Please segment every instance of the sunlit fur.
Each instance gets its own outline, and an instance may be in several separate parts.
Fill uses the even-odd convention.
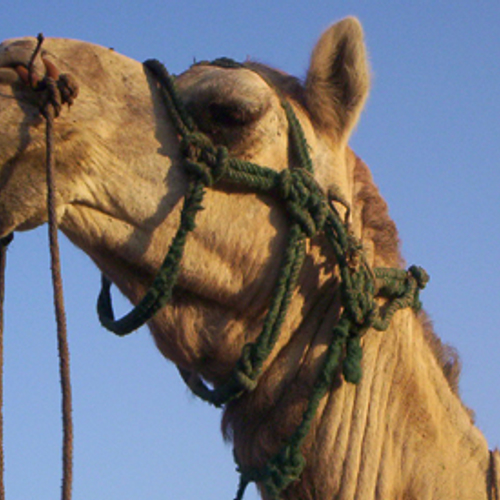
[[[290,500],[400,500],[487,499],[487,479],[498,480],[491,473],[488,446],[457,395],[458,363],[453,350],[442,345],[426,317],[407,310],[398,313],[387,332],[368,331],[363,340],[363,377],[359,386],[347,384],[339,377],[323,401],[303,450],[308,464],[300,480],[286,490],[283,497]],[[177,141],[155,84],[142,65],[105,48],[69,40],[48,39],[43,54],[62,72],[71,72],[80,85],[80,95],[70,110],[65,109],[55,123],[59,219],[61,230],[105,272],[134,304],[152,281],[177,227],[186,181],[180,165]],[[363,243],[367,258],[373,265],[402,266],[396,228],[366,166],[346,145],[369,92],[369,72],[360,23],[348,18],[327,29],[314,49],[305,82],[253,62],[244,70],[196,65],[178,78],[178,86],[188,108],[204,130],[236,156],[279,170],[289,167],[287,123],[278,93],[291,101],[305,131],[319,184],[326,190],[337,187],[352,207],[350,226]],[[208,191],[195,230],[188,240],[180,277],[172,302],[149,323],[156,345],[167,358],[217,385],[228,376],[245,343],[258,337],[288,233],[286,215],[277,200],[222,185]],[[235,454],[243,465],[261,466],[277,452],[299,422],[339,313],[335,261],[320,235],[308,243],[307,256],[280,338],[265,366],[257,390],[228,405],[223,416],[223,433],[234,442]],[[23,39],[0,44],[0,233],[0,237],[14,230],[27,230],[46,222],[44,167],[44,126],[38,112],[38,96],[23,83],[12,68],[19,64],[27,66],[34,49],[34,40]],[[36,59],[34,68],[42,79],[45,66]]]

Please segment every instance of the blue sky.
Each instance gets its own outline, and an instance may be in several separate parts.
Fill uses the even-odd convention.
[[[249,56],[304,77],[310,52],[320,32],[332,22],[350,14],[358,16],[364,25],[373,73],[372,95],[351,144],[368,163],[397,223],[408,262],[423,265],[431,275],[431,282],[422,297],[441,337],[458,348],[463,360],[461,391],[465,402],[476,411],[477,421],[492,447],[500,445],[500,364],[499,249],[500,127],[500,4],[497,0],[441,1],[262,1],[98,1],[28,1],[3,3],[0,24],[0,39],[38,34],[82,39],[107,46],[136,59],[159,58],[175,73],[184,70],[195,59],[210,59],[223,55],[242,60]],[[101,329],[94,314],[100,276],[83,254],[64,242],[62,252],[72,364],[75,412],[75,500],[232,499],[237,482],[230,447],[223,444],[219,431],[220,413],[189,395],[171,364],[158,354],[146,330],[121,340]],[[56,342],[48,267],[46,228],[18,236],[9,253],[6,323],[5,411],[7,497],[16,500],[58,498],[60,481],[60,421]],[[245,498],[257,499],[254,489]]]

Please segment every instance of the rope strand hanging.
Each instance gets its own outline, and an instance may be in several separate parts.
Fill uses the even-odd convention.
[[[61,500],[71,500],[72,496],[73,470],[73,431],[72,408],[72,394],[70,376],[70,358],[67,334],[66,317],[64,303],[58,235],[55,164],[53,137],[54,120],[59,114],[63,103],[71,105],[78,92],[77,85],[65,75],[64,77],[48,74],[34,89],[45,94],[40,107],[40,111],[46,122],[46,164],[47,186],[48,228],[54,304],[57,327],[57,338],[59,357],[59,368],[62,399],[63,441],[62,455],[63,459],[63,471],[61,491]],[[44,38],[41,33],[38,37],[38,44],[31,61],[29,71],[31,84],[33,85],[31,66],[41,48]]]
[[[15,68],[22,80],[38,95],[40,113],[45,119],[47,201],[50,254],[50,264],[53,288],[53,296],[57,328],[57,339],[59,359],[59,368],[62,397],[62,413],[63,427],[61,500],[71,500],[72,494],[73,466],[73,441],[72,400],[70,376],[70,362],[63,294],[58,236],[55,163],[53,137],[54,120],[59,114],[63,104],[71,105],[78,94],[78,86],[70,75],[60,74],[52,63],[41,56],[46,69],[46,75],[40,80],[34,71],[34,62],[40,54],[44,39],[43,34],[38,34],[36,47],[26,68],[19,66]],[[0,270],[2,274],[0,286],[0,298],[3,306],[4,290],[4,276],[6,248],[13,236],[9,236],[0,240]],[[5,500],[3,465],[3,446],[1,446],[0,466],[1,470],[0,500]],[[0,313],[0,343],[0,362],[3,368],[3,309]],[[0,431],[3,441],[3,419],[0,414]],[[3,392],[0,388],[0,407],[3,406]]]
[[[53,151],[53,131],[54,109],[51,104],[43,111],[46,121],[46,133],[47,155],[46,163],[47,171],[47,201],[49,217],[48,225],[49,229],[49,241],[51,264],[51,270],[55,313],[57,325],[57,336],[59,359],[60,380],[62,395],[63,441],[63,465],[62,500],[71,500],[72,494],[73,464],[73,432],[72,409],[72,395],[70,377],[70,357],[67,336],[66,317],[64,304],[60,256],[58,240],[58,230],[56,208],[56,190]],[[52,81],[50,85],[56,85]]]

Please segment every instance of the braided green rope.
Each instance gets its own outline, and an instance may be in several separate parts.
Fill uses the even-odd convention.
[[[341,316],[332,333],[332,339],[300,424],[283,448],[261,469],[248,469],[239,465],[240,479],[236,500],[241,500],[249,482],[258,482],[263,485],[270,499],[278,500],[282,491],[299,478],[306,464],[300,449],[309,432],[320,401],[328,392],[337,373],[341,370],[346,381],[356,383],[360,382],[362,350],[360,340],[365,331],[371,327],[381,330],[387,329],[394,314],[402,308],[412,307],[416,310],[420,309],[419,291],[425,287],[428,277],[423,269],[413,266],[409,270],[377,268],[372,270],[364,258],[361,243],[356,239],[338,213],[332,201],[337,201],[349,208],[339,193],[326,196],[313,177],[313,166],[303,130],[290,104],[281,99],[289,127],[290,149],[299,166],[280,172],[229,156],[226,147],[214,145],[208,136],[197,131],[176,90],[174,80],[158,61],[150,60],[144,64],[157,80],[165,106],[179,136],[183,165],[191,180],[185,198],[179,227],[161,267],[149,291],[131,312],[119,320],[114,319],[110,290],[111,282],[104,276],[98,303],[98,314],[103,325],[118,335],[128,334],[152,318],[156,312],[170,300],[178,276],[187,235],[197,226],[195,222],[206,188],[222,180],[261,194],[270,194],[283,202],[289,221],[289,236],[272,297],[262,330],[256,341],[245,345],[240,358],[226,383],[211,390],[196,374],[180,370],[185,381],[196,395],[219,408],[256,387],[265,361],[276,345],[305,256],[305,240],[323,232],[332,249],[339,269]],[[245,66],[223,57],[213,63],[225,68],[238,68]],[[385,299],[384,308],[377,305],[376,296]]]
[[[98,300],[97,306],[99,318],[103,326],[117,335],[123,336],[137,329],[144,324],[171,299],[173,288],[177,280],[187,236],[195,227],[195,216],[202,208],[202,202],[204,193],[202,181],[190,183],[184,202],[181,218],[181,223],[168,252],[154,281],[152,286],[137,306],[129,313],[119,320],[114,319],[110,292],[111,282],[107,277],[102,276],[102,288]]]

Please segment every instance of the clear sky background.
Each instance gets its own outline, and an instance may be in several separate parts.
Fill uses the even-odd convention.
[[[500,304],[500,272],[498,262],[500,239],[500,4],[499,0],[413,1],[253,0],[175,1],[43,1],[3,2],[0,20],[0,38],[44,35],[81,39],[107,46],[141,61],[151,57],[160,58],[174,74],[187,68],[194,60],[209,59],[224,55],[241,61],[249,56],[304,77],[311,49],[322,31],[332,22],[350,14],[358,16],[364,25],[373,71],[373,86],[370,99],[351,145],[369,165],[397,223],[407,261],[425,266],[432,279],[422,298],[443,340],[456,346],[463,359],[462,397],[476,411],[477,423],[493,448],[500,445]],[[72,357],[75,433],[75,500],[233,499],[238,478],[232,460],[231,447],[223,444],[219,431],[220,412],[190,396],[172,365],[160,356],[146,330],[121,340],[101,328],[94,311],[100,276],[87,257],[63,240],[63,271]],[[7,498],[12,500],[59,499],[61,423],[56,343],[45,227],[30,233],[18,235],[9,252],[6,314],[5,421]],[[245,498],[255,500],[257,495],[252,487]]]

